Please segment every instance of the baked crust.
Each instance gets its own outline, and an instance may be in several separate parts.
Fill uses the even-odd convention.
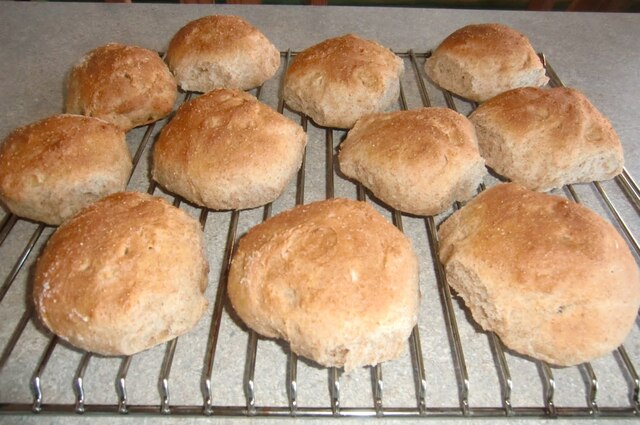
[[[246,90],[256,87],[273,77],[280,65],[280,54],[277,48],[256,28],[243,19],[237,16],[214,15],[205,17],[189,22],[176,33],[170,42],[166,59],[180,86],[184,90],[207,92],[216,88],[230,88]]]
[[[622,172],[624,162],[622,145],[610,122],[595,108],[583,94],[574,89],[561,87],[552,89],[522,88],[508,91],[480,105],[469,117],[476,127],[481,154],[493,170],[511,180],[533,190],[545,191],[568,184],[610,179]]]
[[[162,119],[172,111],[177,97],[177,86],[172,74],[157,53],[141,47],[110,43],[95,49],[88,53],[74,66],[69,75],[67,87],[66,112],[100,118],[119,127],[124,131]]]
[[[217,210],[254,208],[275,200],[300,167],[307,138],[302,127],[260,102],[254,97],[242,91],[227,89],[216,89],[182,106],[171,121],[163,129],[154,149],[153,178],[164,187],[196,204]]]
[[[470,100],[482,102],[513,88],[529,86],[543,86],[548,82],[543,65],[529,41],[523,34],[507,26],[500,24],[477,24],[463,27],[448,36],[435,50],[425,64],[425,71],[430,78],[441,87]]]

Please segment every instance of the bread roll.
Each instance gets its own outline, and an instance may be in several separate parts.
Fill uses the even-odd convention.
[[[366,114],[383,111],[399,98],[399,79],[404,70],[403,61],[388,49],[373,41],[363,39],[351,33],[343,36],[326,40],[303,51],[296,56],[286,74],[284,86],[284,98],[288,106],[307,115],[321,126],[344,128],[351,128],[359,118]]]
[[[230,269],[228,284],[229,297],[236,312],[247,325],[263,336],[286,339],[295,353],[313,360],[324,366],[344,367],[349,370],[359,366],[370,365],[398,357],[405,349],[409,335],[416,324],[419,299],[417,259],[407,238],[366,203],[343,199],[334,199],[301,206],[280,214],[251,229],[240,241]]]
[[[462,297],[473,316],[483,329],[495,332],[508,347],[519,353],[560,366],[576,365],[607,354],[622,343],[635,322],[640,304],[640,277],[636,263],[624,240],[612,225],[585,207],[562,198],[530,191],[519,185],[512,183],[499,185],[485,191],[452,216],[440,226],[440,258],[446,269],[447,280]]]
[[[197,221],[161,199],[143,193],[121,192],[104,198],[88,207],[61,226],[49,240],[36,265],[33,294],[34,304],[40,319],[51,331],[78,348],[103,355],[130,355],[188,332],[197,322],[206,310],[207,302],[203,295],[207,283],[208,265],[205,257],[202,231]]]
[[[17,129],[10,133],[0,147],[0,198],[13,213],[19,216],[53,225],[59,224],[92,202],[106,195],[124,190],[132,168],[132,164],[124,133],[115,126],[99,119],[75,115],[55,115]]]
[[[180,195],[193,203],[213,209],[245,209],[263,205],[276,199],[300,167],[307,137],[302,127],[258,101],[255,97],[241,91],[226,89],[216,89],[182,106],[168,125],[164,127],[154,149],[153,178],[168,190]]]
[[[531,86],[544,86],[548,81],[544,67],[527,38],[519,32],[503,24],[479,24],[466,26],[451,34],[440,44],[426,61],[425,70],[428,76],[439,86],[469,100],[482,102],[510,89]]]
[[[172,110],[177,97],[177,87],[173,76],[157,53],[140,47],[111,43],[93,50],[85,55],[71,70],[68,81],[66,103],[66,112],[100,118],[116,125],[126,131],[138,126],[156,121],[168,115]]]
[[[484,103],[470,115],[470,120],[474,123],[478,136],[481,154],[496,172],[530,189],[543,191],[561,187],[566,184],[609,179],[617,175],[622,171],[624,160],[620,140],[609,122],[579,91],[568,88],[541,89],[537,88],[521,88],[504,93]]]
[[[182,90],[205,92],[218,88],[230,88],[246,90],[261,85],[275,74],[280,64],[280,52],[259,30],[238,16],[214,16],[200,18],[188,23],[175,34],[169,45],[166,59]]]
[[[435,215],[449,208],[454,201],[465,201],[474,195],[486,172],[484,162],[478,151],[478,144],[473,126],[465,116],[446,108],[421,108],[423,109],[368,115],[359,120],[341,145],[339,157],[340,169],[348,177],[358,180],[384,202],[399,210],[418,215]]]

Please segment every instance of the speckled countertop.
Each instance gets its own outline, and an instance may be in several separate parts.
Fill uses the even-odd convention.
[[[302,49],[327,38],[350,32],[376,40],[398,52],[416,51],[420,69],[426,53],[454,30],[469,23],[501,22],[524,32],[537,50],[544,53],[565,84],[582,90],[613,123],[624,144],[627,171],[640,179],[640,15],[335,7],[160,5],[127,5],[0,2],[0,138],[4,138],[13,128],[62,111],[65,77],[72,64],[88,50],[111,41],[134,44],[163,52],[172,35],[188,21],[209,14],[239,14],[255,25],[282,51]],[[115,382],[123,362],[121,358],[90,357],[84,375],[85,415],[46,415],[53,410],[73,411],[76,401],[73,384],[84,354],[64,344],[56,344],[41,376],[44,414],[19,413],[0,416],[1,423],[106,423],[265,422],[261,419],[195,416],[203,401],[202,385],[208,338],[231,217],[229,212],[208,212],[205,230],[211,271],[207,296],[210,301],[209,311],[192,332],[177,341],[168,382],[170,396],[167,407],[174,413],[194,413],[189,416],[151,417],[135,414],[141,410],[160,411],[162,365],[168,346],[164,344],[133,357],[125,380],[131,414],[114,416],[118,398]],[[428,417],[442,412],[455,416],[450,422],[471,423],[474,418],[460,418],[460,389],[431,253],[425,219],[403,216],[403,225],[421,261],[422,304],[419,328],[426,381],[425,398]],[[472,416],[502,409],[502,383],[489,337],[475,326],[463,304],[454,297],[451,309],[457,320],[469,378],[468,402]],[[19,219],[0,248],[0,281],[10,285],[0,304],[0,350],[5,350],[25,314],[30,272],[38,251],[54,229],[46,227],[14,279],[8,283],[17,260],[39,225]],[[224,304],[211,382],[214,406],[231,406],[239,411],[247,402],[243,381],[246,366],[248,333]],[[51,338],[35,320],[28,320],[0,373],[0,411],[23,410],[34,402],[29,383]],[[287,375],[287,347],[280,342],[258,339],[254,383],[257,411],[265,413],[264,407],[288,408]],[[507,351],[505,357],[513,382],[511,405],[520,413],[544,413],[545,386],[540,365]],[[596,403],[606,414],[612,408],[630,409],[633,384],[618,352],[590,364],[598,382]],[[414,363],[408,349],[402,358],[382,365],[383,382],[382,407],[390,412],[409,412],[417,406]],[[305,203],[327,197],[327,134],[331,135],[329,152],[334,152],[345,132],[326,132],[310,123],[304,190]],[[560,413],[574,407],[585,413],[589,398],[589,371],[584,366],[552,370],[556,386],[553,400]],[[314,407],[330,413],[329,371],[300,359],[297,372],[297,402],[302,410]],[[374,403],[371,369],[364,368],[340,377],[340,405],[347,413],[355,408],[370,413]],[[640,236],[640,218],[616,183],[602,184],[633,233]],[[153,139],[164,123],[160,121],[153,130],[128,188],[145,192],[149,186],[148,166]],[[417,75],[408,56],[404,58],[407,71],[403,79],[408,108],[422,107]],[[613,222],[613,217],[593,185],[575,186],[582,201]],[[640,371],[640,327],[637,322],[625,344],[630,360]],[[262,208],[239,213],[238,236],[263,219]],[[278,103],[279,75],[264,85],[260,99],[276,108]],[[295,205],[295,180],[272,206],[274,214]],[[337,175],[333,175],[334,195],[356,198],[355,186]],[[132,152],[138,148],[146,128],[131,131],[127,137]],[[442,93],[427,83],[432,104],[446,106]],[[111,417],[90,415],[91,411],[112,409]],[[325,423],[331,419],[305,418],[290,421]],[[467,113],[470,105],[456,99],[457,108]],[[201,212],[183,203],[182,208],[197,217]],[[378,210],[391,221],[391,213],[376,202]],[[298,121],[301,117],[285,109],[285,114]],[[173,199],[158,188],[154,194]],[[519,422],[519,418],[506,418],[506,423]],[[414,417],[402,423],[423,421]],[[436,224],[450,213],[436,217]],[[570,423],[575,419],[563,419],[557,422]],[[483,420],[496,423],[497,417]]]

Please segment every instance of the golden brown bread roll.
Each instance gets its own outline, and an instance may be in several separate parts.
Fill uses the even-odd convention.
[[[167,62],[182,89],[192,91],[205,92],[218,88],[230,88],[246,90],[259,86],[275,74],[280,64],[280,54],[277,48],[256,28],[238,16],[213,15],[204,17],[190,22],[179,30],[172,39],[167,50]]]
[[[88,207],[59,227],[48,242],[37,262],[34,281],[33,298],[37,313],[41,320],[51,331],[78,348],[104,355],[130,355],[188,332],[206,311],[207,301],[203,295],[207,282],[208,266],[204,250],[203,236],[198,222],[162,199],[135,192],[121,192],[104,198]]]
[[[374,41],[363,39],[351,33],[343,36],[326,40],[303,51],[296,56],[286,73],[284,88],[284,98],[288,106],[307,115],[321,126],[344,128],[351,128],[360,117],[366,114],[383,111],[399,98],[399,79],[404,70],[403,61],[388,49]]]
[[[625,242],[612,225],[586,207],[556,196],[530,191],[519,185],[512,183],[499,185],[485,191],[439,226],[440,258],[445,267],[448,282],[461,295],[476,321],[486,330],[495,332],[507,346],[517,352],[561,366],[575,365],[607,354],[621,344],[635,322],[640,304],[640,275],[634,259]]]
[[[372,191],[374,195],[396,209],[418,215],[435,215],[451,207],[453,201],[464,201],[474,196],[487,170],[478,150],[478,144],[473,126],[466,117],[450,109],[444,108],[420,108],[422,109],[367,115],[359,120],[341,145],[339,156],[340,169],[346,176],[356,179]]]
[[[345,367],[346,371],[362,365],[371,365],[397,357],[404,351],[409,336],[417,320],[419,299],[417,259],[407,238],[366,203],[343,199],[334,199],[301,206],[280,214],[251,229],[240,241],[230,269],[228,284],[229,297],[235,310],[245,323],[261,335],[282,338],[289,342],[292,350],[325,366]]]
[[[73,67],[68,78],[66,102],[66,112],[96,117],[112,123],[126,131],[138,126],[150,123],[165,117],[172,111],[177,97],[177,85],[170,71],[157,53],[137,46],[131,46],[114,43],[110,43],[90,51]]]
[[[476,127],[481,154],[493,170],[509,179],[530,189],[544,191],[561,187],[566,184],[588,182],[613,178],[622,171],[624,162],[622,146],[616,133],[610,123],[589,101],[583,94],[576,90],[564,87],[551,89],[523,88],[509,91],[489,100],[477,108],[469,117]]]
[[[433,52],[424,65],[426,73],[436,84],[460,96],[480,103],[512,88],[531,86],[543,86],[548,82],[543,65],[529,41],[523,34],[505,25],[499,24],[479,24],[464,26],[448,36]]]
[[[242,91],[227,89],[216,89],[182,106],[171,121],[164,128],[154,148],[153,178],[167,189],[197,204],[213,209],[245,209],[263,205],[276,199],[300,167],[307,137],[302,127],[260,102],[254,97]]]
[[[15,130],[9,134],[0,147],[0,198],[15,215],[54,225],[59,224],[93,201],[112,193],[124,190],[132,168],[131,157],[122,131],[115,126],[99,119],[76,115],[65,114],[52,116]]]

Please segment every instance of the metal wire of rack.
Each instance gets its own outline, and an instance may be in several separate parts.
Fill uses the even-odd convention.
[[[30,386],[31,401],[0,394],[0,414],[25,414],[31,412],[45,414],[90,414],[97,413],[236,416],[343,417],[366,416],[439,418],[446,417],[640,417],[640,380],[633,358],[638,355],[639,342],[632,339],[633,354],[622,345],[610,356],[619,373],[615,400],[600,401],[602,377],[590,362],[569,369],[579,378],[571,380],[570,391],[577,385],[584,393],[584,404],[568,405],[556,402],[563,390],[555,375],[560,372],[543,362],[520,358],[507,350],[493,333],[485,333],[474,327],[448,283],[443,268],[438,259],[437,217],[409,217],[397,211],[388,211],[393,222],[401,231],[405,231],[404,221],[411,220],[409,234],[414,235],[417,221],[424,224],[423,238],[429,254],[421,267],[434,275],[448,347],[448,376],[454,380],[455,394],[454,403],[434,403],[433,394],[439,391],[438,372],[428,369],[421,332],[429,332],[428,326],[422,323],[414,328],[408,342],[408,353],[402,367],[409,376],[403,388],[393,385],[396,367],[387,373],[387,363],[369,368],[368,383],[346,382],[341,370],[334,368],[323,370],[300,359],[286,347],[281,347],[285,361],[265,367],[283,370],[285,380],[276,385],[285,396],[284,403],[261,404],[258,394],[261,383],[257,376],[265,366],[259,363],[258,349],[269,342],[259,338],[256,333],[236,324],[237,331],[247,338],[245,359],[235,359],[242,369],[242,402],[218,403],[215,398],[226,389],[216,385],[216,374],[223,374],[229,363],[220,365],[219,351],[228,343],[221,341],[221,326],[230,314],[226,302],[227,272],[237,240],[242,232],[242,217],[250,215],[251,226],[272,216],[273,204],[262,207],[260,218],[254,213],[240,211],[218,212],[202,209],[195,211],[204,230],[210,217],[224,216],[217,230],[227,224],[215,294],[209,325],[197,333],[198,338],[206,338],[203,357],[197,368],[201,398],[192,398],[183,403],[173,403],[170,390],[178,343],[183,336],[166,343],[163,355],[153,357],[159,361],[157,401],[148,403],[136,401],[130,391],[130,370],[134,362],[145,353],[112,360],[77,350],[73,378],[66,388],[55,388],[60,394],[46,393],[44,384],[51,375],[65,374],[60,370],[51,370],[54,352],[75,351],[56,337],[38,329],[37,336],[46,341],[37,355],[26,360],[32,367],[28,381],[13,381],[20,342],[32,338],[24,336],[29,323],[37,327],[33,305],[27,300],[21,315],[0,341],[4,344],[0,357],[0,388]],[[591,184],[605,215],[611,217],[639,259],[640,246],[619,205],[623,201],[635,220],[640,210],[640,188],[625,169],[615,180],[618,186],[596,182]],[[0,287],[0,314],[8,309],[6,297],[29,261],[33,261],[38,247],[53,230],[42,224],[33,224],[7,213],[0,225],[0,249],[5,249],[14,228],[23,224],[32,231]],[[475,341],[486,336],[491,364],[497,386],[490,390],[499,394],[497,403],[486,405],[474,404],[469,363],[478,353],[462,347],[470,344],[469,333]],[[423,106],[431,106],[433,96],[422,70],[424,61],[430,53],[399,52],[413,77],[409,83],[402,82],[398,104],[400,109],[410,109],[406,90]],[[334,162],[335,149],[343,134],[338,130],[310,126],[306,116],[299,116],[300,123],[306,132],[324,133],[324,198],[335,197],[336,176],[340,184],[352,185],[337,174]],[[535,367],[540,388],[541,404],[522,404],[518,399],[515,383],[520,369],[509,367],[513,362]],[[103,363],[116,374],[110,385],[116,392],[109,397],[116,402],[88,403],[96,397],[84,385],[91,379],[91,365]],[[305,383],[299,367],[327,374],[323,384],[328,390],[328,399],[314,403],[301,400]],[[156,124],[147,127],[138,143],[133,159],[135,172],[144,153],[149,151]],[[352,384],[368,387],[369,401],[354,406],[342,400]],[[295,185],[295,205],[304,204],[308,163],[306,152]],[[459,100],[444,90],[442,94],[447,107],[457,110],[459,106],[472,110],[476,105]],[[386,210],[358,184],[355,188],[356,199],[374,203],[378,209]],[[560,192],[577,203],[584,198],[572,184]],[[553,86],[561,86],[562,82],[546,59],[541,55]],[[277,110],[286,113],[279,80]],[[191,208],[178,197],[172,197],[174,207]],[[282,52],[286,69],[295,52]],[[147,193],[160,194],[152,180],[147,187]],[[399,393],[406,395],[408,400],[397,402]],[[157,366],[145,367],[145,373],[157,370]],[[263,88],[258,88],[255,94],[260,100]],[[188,92],[183,99],[186,103],[193,94]],[[462,335],[464,327],[472,330]],[[66,395],[73,393],[73,403]]]

